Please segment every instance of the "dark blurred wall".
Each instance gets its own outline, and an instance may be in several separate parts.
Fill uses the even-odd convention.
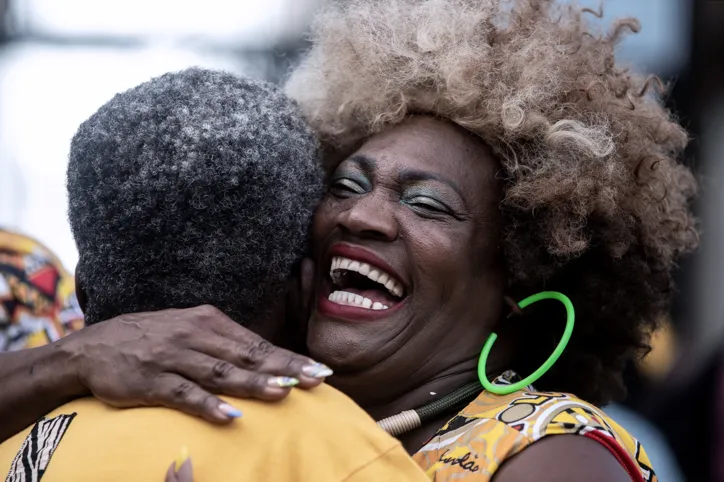
[[[10,8],[10,0],[0,0],[0,41],[2,41],[6,36],[7,25],[6,24],[7,19],[6,19],[8,11]]]
[[[701,180],[702,192],[695,209],[702,222],[702,244],[700,252],[680,264],[678,283],[680,291],[672,315],[681,342],[679,359],[668,380],[659,387],[636,394],[631,403],[662,429],[678,458],[688,481],[714,481],[713,466],[720,455],[716,443],[716,417],[721,400],[717,400],[718,382],[723,368],[721,327],[724,322],[724,314],[717,309],[724,293],[724,273],[712,268],[724,255],[724,196],[718,193],[724,190],[724,167],[716,146],[724,136],[724,123],[718,123],[716,110],[724,108],[724,2],[711,0],[693,0],[690,61],[682,72],[674,73],[675,82],[670,102],[691,134],[693,140],[686,152],[686,160]]]
[[[9,4],[10,0],[0,0],[0,44],[6,41],[9,35],[8,29],[9,27],[9,20],[8,16],[9,8]]]

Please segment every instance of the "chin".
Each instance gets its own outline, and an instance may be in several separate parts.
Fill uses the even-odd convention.
[[[307,346],[309,354],[315,360],[326,364],[332,368],[336,373],[340,373],[370,369],[393,354],[397,349],[394,342],[399,342],[399,333],[405,328],[392,323],[381,326],[377,323],[351,323],[347,321],[334,319],[321,314],[316,309],[310,319],[307,335]]]

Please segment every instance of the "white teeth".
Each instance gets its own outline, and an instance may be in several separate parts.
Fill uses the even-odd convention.
[[[331,262],[330,275],[334,280],[335,276],[335,271],[340,270],[353,271],[367,277],[371,280],[381,284],[391,293],[397,297],[401,297],[405,294],[402,285],[390,275],[379,270],[366,263],[353,260],[341,257],[334,257]]]
[[[394,293],[394,289],[396,284],[394,281],[395,280],[389,279],[385,284],[385,286],[389,291]]]
[[[335,291],[329,295],[328,299],[332,302],[340,305],[361,307],[366,309],[381,310],[390,309],[384,304],[377,302],[373,302],[369,299],[353,293],[341,291]]]

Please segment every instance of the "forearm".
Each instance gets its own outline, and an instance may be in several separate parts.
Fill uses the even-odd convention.
[[[29,425],[42,416],[63,404],[87,393],[74,372],[72,357],[66,349],[63,340],[42,347],[14,352],[0,353],[0,443]]]

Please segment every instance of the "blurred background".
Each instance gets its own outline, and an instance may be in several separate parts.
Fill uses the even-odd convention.
[[[78,258],[66,218],[65,171],[70,140],[78,125],[115,94],[161,73],[194,65],[218,68],[279,82],[305,49],[304,34],[313,14],[323,0],[208,0],[204,3],[188,0],[0,0],[0,227],[30,235],[55,252],[68,270],[72,271]],[[696,208],[703,227],[701,252],[681,264],[679,276],[680,293],[666,329],[656,340],[654,350],[644,363],[631,367],[627,374],[631,394],[624,405],[610,408],[622,416],[640,417],[640,438],[655,437],[666,443],[654,465],[664,464],[670,480],[724,480],[724,468],[717,467],[717,453],[724,454],[716,434],[724,430],[724,351],[724,297],[720,294],[724,281],[724,192],[724,165],[718,161],[724,154],[724,1],[713,0],[607,0],[602,21],[630,15],[640,18],[643,30],[623,43],[620,55],[637,69],[651,71],[671,81],[670,105],[689,128],[693,141],[685,157],[702,181],[702,195]],[[597,9],[599,0],[580,0],[582,4]]]

